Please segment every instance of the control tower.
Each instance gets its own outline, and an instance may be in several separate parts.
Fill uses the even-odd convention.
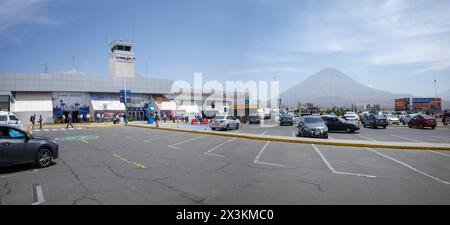
[[[116,40],[111,42],[109,46],[111,51],[109,55],[109,75],[113,77],[134,77],[135,73],[134,66],[134,59],[135,61],[134,53],[132,50],[134,43],[120,40]]]

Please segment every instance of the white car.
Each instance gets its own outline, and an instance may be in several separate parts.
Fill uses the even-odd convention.
[[[392,114],[387,114],[385,115],[389,124],[395,124],[399,125],[400,123],[400,121],[398,117]]]
[[[402,124],[405,125],[407,125],[411,119],[417,116],[419,114],[408,114],[404,116],[402,120]]]
[[[231,129],[239,129],[240,125],[240,121],[234,117],[229,115],[218,115],[211,119],[210,124],[211,131],[212,130],[216,130],[220,129],[227,130],[227,131]]]
[[[344,116],[343,117],[346,121],[355,122],[355,123],[359,123],[359,116],[354,112],[346,112]]]
[[[23,127],[23,125],[21,121],[12,113],[8,112],[0,111],[0,124],[4,124],[8,125],[22,129]]]

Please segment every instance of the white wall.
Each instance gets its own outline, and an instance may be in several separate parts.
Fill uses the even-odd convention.
[[[16,100],[14,106],[14,112],[22,112],[43,111],[48,111],[52,112],[53,111],[53,107],[51,94],[50,92],[46,93],[25,93],[17,92],[16,95]]]

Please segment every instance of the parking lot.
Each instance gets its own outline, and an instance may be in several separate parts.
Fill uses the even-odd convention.
[[[60,157],[53,166],[37,170],[29,166],[20,166],[0,169],[0,204],[450,204],[450,152],[434,151],[358,148],[272,142],[130,127],[117,127],[101,129],[42,130],[33,134],[56,138],[60,148]],[[339,139],[424,142],[449,143],[450,129],[441,127],[434,130],[411,129],[404,127],[389,127],[385,130],[364,128],[356,134],[332,133],[330,138]],[[246,125],[236,132],[288,136],[295,135],[296,127],[260,127],[256,125]]]

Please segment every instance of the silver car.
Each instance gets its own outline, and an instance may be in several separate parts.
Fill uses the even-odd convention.
[[[210,126],[211,130],[227,130],[227,131],[231,129],[239,129],[240,123],[240,121],[234,117],[233,116],[225,115],[217,115],[219,116],[215,116],[210,122]]]
[[[304,116],[300,121],[298,127],[298,136],[301,137],[315,137],[328,138],[328,128],[321,117],[315,116]]]

